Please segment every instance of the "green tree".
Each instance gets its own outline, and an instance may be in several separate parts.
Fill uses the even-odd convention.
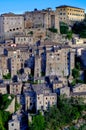
[[[58,30],[57,29],[53,27],[54,28],[49,28],[48,30],[54,33],[58,33]]]
[[[71,38],[72,40],[72,31],[71,30],[67,32],[66,38],[70,40]]]
[[[7,75],[3,75],[3,78],[6,79],[11,79],[11,74],[9,72]]]
[[[0,130],[6,130],[7,128],[7,123],[10,117],[10,113],[9,112],[1,111],[0,109]]]
[[[85,124],[81,125],[82,126],[78,129],[81,130],[86,130],[86,124]]]
[[[15,111],[19,110],[21,106],[16,100],[15,103]]]
[[[72,126],[68,129],[71,130],[78,130],[73,126]]]
[[[80,75],[80,73],[78,69],[74,68],[72,71],[72,75],[74,79],[77,79]]]
[[[27,33],[33,35],[33,31],[31,31],[29,32]]]
[[[67,125],[72,123],[73,120],[78,120],[81,116],[82,118],[82,111],[85,110],[86,104],[83,108],[82,106],[85,104],[82,105],[80,100],[78,98],[76,102],[74,98],[70,98],[70,99],[65,98],[65,96],[61,96],[59,97],[58,98],[58,104],[57,108],[56,106],[54,106],[51,108],[50,109],[47,113],[46,111],[45,118],[45,119],[47,126],[46,124],[47,128],[47,129],[54,130],[62,129],[63,127]]]
[[[74,80],[71,82],[72,87],[73,86],[77,85],[76,84],[76,79],[72,79]]]
[[[42,116],[41,112],[40,114],[33,117],[33,120],[31,125],[30,126],[30,130],[45,130],[45,123],[44,116]]]
[[[67,34],[69,29],[68,25],[66,23],[62,22],[60,24],[60,33],[63,34]]]
[[[80,69],[80,62],[77,62],[76,65],[76,67],[79,71]]]
[[[73,33],[78,34],[81,36],[79,37],[86,38],[86,20],[83,21],[79,22],[77,22],[75,23],[72,28]]]

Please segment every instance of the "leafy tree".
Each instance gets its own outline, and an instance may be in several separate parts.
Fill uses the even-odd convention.
[[[73,86],[77,85],[76,84],[76,79],[74,79],[71,84]]]
[[[67,34],[66,38],[70,40],[71,38],[72,40],[72,31],[68,31]]]
[[[0,109],[0,130],[6,130],[7,128],[7,123],[10,117],[10,113],[9,112],[1,111]],[[3,117],[3,115],[4,115],[4,116]]]
[[[77,79],[80,75],[80,73],[78,69],[74,68],[72,71],[72,76],[75,78],[73,79]]]
[[[79,22],[77,22],[73,25],[72,30],[75,34],[79,34],[81,36],[79,37],[86,38],[86,20]]]
[[[65,96],[66,95],[61,95],[63,96],[58,96],[58,105],[56,106],[51,107],[48,112],[47,110],[44,115],[43,117],[41,114],[40,114],[33,117],[33,120],[31,124],[30,125],[30,130],[56,130],[63,129],[64,127],[64,126],[72,124],[74,120],[77,120],[82,117],[82,113],[85,109],[86,111],[86,104],[84,104],[82,100],[78,98],[78,99],[72,97],[72,98],[67,99]],[[68,130],[77,130],[73,127],[69,127],[71,128]],[[85,116],[84,119],[86,118]]]
[[[78,102],[76,103],[74,98],[72,98],[68,99],[63,96],[59,96],[61,97],[58,97],[58,105],[57,107],[55,106],[51,108],[50,107],[50,111],[46,112],[45,116],[45,120],[47,125],[47,129],[54,130],[62,129],[63,127],[67,125],[72,123],[73,120],[78,120],[82,115],[82,111],[85,110],[86,105],[83,107],[82,107],[84,104],[83,105],[79,102],[82,102],[78,99],[80,101],[76,101]]]
[[[15,105],[15,111],[19,110],[19,109],[21,106],[16,100]]]
[[[73,126],[72,126],[68,129],[71,130],[78,130]]]
[[[3,75],[3,78],[6,79],[11,79],[11,74],[9,72],[7,75]]]
[[[86,124],[82,125],[81,126],[79,129],[80,130],[86,130]]]
[[[60,25],[60,33],[63,34],[67,34],[69,29],[68,25],[65,23],[61,22]]]
[[[33,35],[33,31],[31,31],[29,32],[27,33]]]
[[[76,62],[76,67],[79,71],[80,69],[80,62]]]
[[[45,130],[45,123],[44,116],[41,115],[41,112],[40,114],[33,117],[33,120],[31,125],[30,126],[30,130]]]
[[[54,33],[58,33],[58,30],[57,29],[53,27],[54,28],[49,28],[48,30]]]

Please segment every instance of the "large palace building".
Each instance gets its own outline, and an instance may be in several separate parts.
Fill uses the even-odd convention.
[[[4,14],[0,15],[0,36],[4,36],[3,37],[11,35],[19,32],[23,32],[24,28],[24,19],[23,15],[21,15],[10,13],[6,13],[8,14]]]
[[[74,7],[72,6],[63,5],[61,6],[56,7],[56,11],[58,12],[59,20],[65,22],[65,23],[69,23],[71,21],[75,22],[76,21],[82,21],[85,17],[85,10],[81,8]]]

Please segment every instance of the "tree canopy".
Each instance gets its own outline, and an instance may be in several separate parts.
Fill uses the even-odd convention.
[[[82,99],[78,99],[72,98],[67,99],[63,94],[62,96],[58,96],[58,105],[56,106],[51,107],[49,110],[44,113],[44,116],[43,116],[40,114],[33,117],[33,120],[30,126],[30,130],[57,130],[61,129],[67,125],[71,125],[70,126],[72,125],[74,120],[77,120],[82,117],[82,112],[83,110],[86,111],[86,104],[84,104]],[[70,130],[72,130],[73,127],[70,127]]]
[[[45,130],[45,123],[44,116],[41,115],[41,112],[40,114],[33,117],[33,121],[31,125],[30,126],[30,130]]]
[[[66,23],[62,22],[60,22],[60,33],[63,34],[67,34],[69,29],[68,25]]]
[[[77,22],[75,23],[72,28],[73,33],[78,34],[81,36],[79,37],[86,38],[86,20],[83,21],[79,22]]]

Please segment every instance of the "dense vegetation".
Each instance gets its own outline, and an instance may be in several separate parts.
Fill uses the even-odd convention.
[[[27,33],[33,35],[33,31],[31,31],[29,32]]]
[[[86,38],[86,20],[83,21],[79,22],[77,22],[75,23],[72,28],[73,33],[78,34],[80,34],[78,35],[82,38]]]
[[[58,30],[55,28],[49,28],[48,30],[54,33],[58,33]]]
[[[82,112],[85,111],[86,111],[86,104],[84,104],[82,103],[82,99],[79,99],[77,100],[73,98],[67,99],[63,96],[59,97],[61,98],[58,97],[59,101],[58,99],[58,104],[57,106],[53,106],[49,111],[45,112],[45,113],[43,117],[41,114],[34,116],[32,123],[30,126],[30,130],[58,130],[63,128],[64,126],[68,125],[70,126],[70,130],[74,130],[72,129],[73,121],[76,120],[77,120],[82,117]]]
[[[80,64],[81,63],[77,62],[75,67],[72,71],[73,80],[71,84],[73,86],[77,84],[78,83],[83,83],[85,82],[81,80],[80,77]]]
[[[7,123],[11,115],[9,112],[5,111],[5,110],[9,105],[13,99],[15,97],[13,95],[3,94],[5,95],[0,95],[0,130],[7,130]],[[10,97],[10,98],[9,99],[9,97]]]
[[[0,130],[7,130],[7,125],[8,121],[10,118],[10,113],[8,112],[6,112],[2,110],[0,110]]]
[[[6,79],[11,79],[11,74],[9,72],[7,75],[3,75],[3,78]]]
[[[12,101],[14,97],[13,95],[5,94],[3,95],[1,95],[0,98],[0,110],[4,110],[7,109],[7,108],[10,104]]]
[[[15,102],[15,111],[18,111],[20,109],[21,105],[16,101]]]
[[[69,29],[68,25],[66,23],[62,22],[60,22],[60,33],[63,34],[67,34],[67,33]]]
[[[30,130],[45,130],[45,121],[44,116],[41,115],[41,112],[40,114],[33,117],[33,121],[31,125],[30,123]]]
[[[68,25],[66,23],[62,22],[60,24],[60,33],[62,34],[66,34],[66,38],[70,40],[72,37],[72,31],[70,30],[69,29]]]

